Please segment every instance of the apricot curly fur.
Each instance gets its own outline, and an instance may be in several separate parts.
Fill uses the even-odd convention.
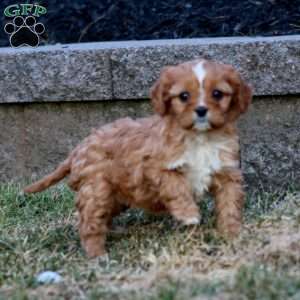
[[[203,193],[209,190],[215,197],[218,229],[226,235],[231,236],[238,234],[241,225],[244,194],[242,184],[243,179],[239,165],[239,145],[235,122],[239,115],[246,111],[251,99],[251,90],[242,80],[237,72],[230,66],[210,61],[198,60],[163,69],[160,77],[151,90],[151,98],[156,114],[148,118],[133,120],[129,118],[121,119],[95,130],[72,151],[69,156],[54,172],[30,186],[24,189],[25,193],[39,192],[43,190],[69,175],[68,185],[76,192],[76,207],[79,213],[79,231],[82,244],[90,258],[105,254],[105,241],[107,232],[113,217],[129,207],[142,208],[154,213],[169,213],[176,219],[186,224],[197,224],[200,220],[200,212],[195,200],[200,200]],[[207,108],[208,113],[205,121],[208,128],[199,130],[201,124],[195,112],[200,102]],[[218,103],[212,98],[211,93],[214,88],[224,89],[224,99]],[[190,96],[188,102],[180,101],[180,94],[187,90]],[[197,77],[197,72],[205,75],[203,81]]]

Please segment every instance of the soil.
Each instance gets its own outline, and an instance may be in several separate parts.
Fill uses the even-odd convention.
[[[23,3],[38,3],[48,8],[47,14],[38,20],[45,25],[47,33],[43,35],[43,43],[47,44],[104,41],[164,39],[227,36],[265,36],[295,34],[300,33],[300,0],[243,0],[239,1],[213,0],[202,1],[196,0],[184,0],[180,1],[170,0],[165,1],[161,0],[87,0],[50,0],[48,1],[19,1]],[[0,46],[9,46],[9,36],[1,29],[0,40]],[[4,11],[5,7],[18,1],[1,0],[0,10]],[[3,17],[3,26],[11,18]]]

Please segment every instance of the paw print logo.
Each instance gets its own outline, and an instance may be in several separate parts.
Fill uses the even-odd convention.
[[[37,23],[35,18],[32,16],[27,16],[25,19],[21,16],[16,16],[11,23],[7,23],[4,28],[5,32],[10,35],[10,42],[11,46],[17,48],[21,46],[25,46],[36,47],[39,45],[40,40],[39,35],[45,32],[45,26],[41,23]]]

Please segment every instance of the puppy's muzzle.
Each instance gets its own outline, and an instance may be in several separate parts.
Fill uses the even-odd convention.
[[[199,118],[204,118],[206,116],[207,112],[207,108],[203,106],[200,106],[195,109],[197,110],[195,110],[198,117]]]
[[[197,123],[208,123],[207,115],[208,109],[204,106],[198,106],[195,110],[197,117]]]
[[[204,131],[210,128],[210,126],[208,118],[208,111],[207,107],[203,106],[198,106],[195,110],[196,117],[195,120],[194,126],[199,130]]]

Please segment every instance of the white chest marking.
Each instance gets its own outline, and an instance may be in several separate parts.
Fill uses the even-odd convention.
[[[182,168],[186,173],[188,179],[196,195],[200,196],[208,190],[211,183],[211,179],[213,174],[228,165],[220,159],[220,152],[223,150],[227,150],[228,148],[226,139],[219,138],[221,139],[208,140],[205,135],[201,135],[187,142],[186,149],[180,158],[168,164],[168,169],[173,170],[178,168]]]
[[[198,105],[201,106],[206,106],[204,101],[205,97],[204,80],[206,76],[206,71],[204,67],[204,61],[200,61],[193,69],[193,70],[199,82],[200,87],[199,94]]]

